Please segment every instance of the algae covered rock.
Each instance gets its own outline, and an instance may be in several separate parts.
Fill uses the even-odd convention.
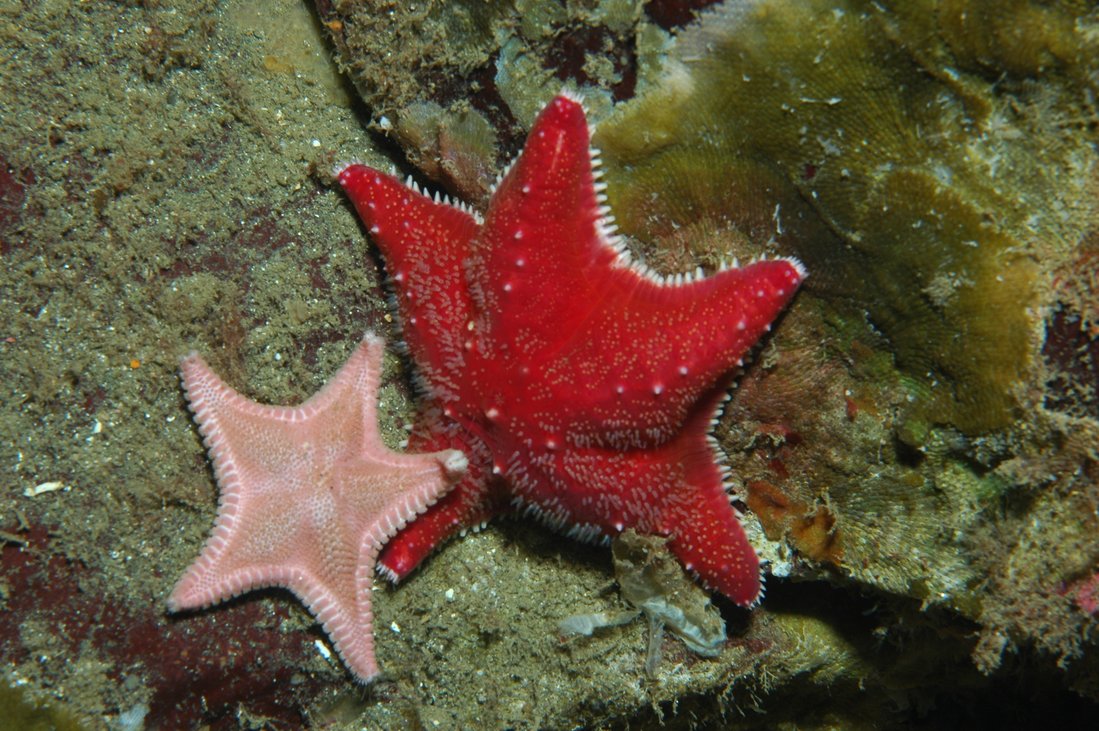
[[[915,381],[911,440],[918,444],[925,423],[952,425],[969,435],[1009,426],[1020,405],[1016,388],[1034,367],[1041,334],[1035,309],[1043,304],[1036,279],[1050,255],[1070,249],[1089,219],[1066,220],[1068,212],[1089,206],[1087,186],[1094,155],[1085,136],[1066,140],[1062,121],[1086,114],[1076,87],[1063,82],[1007,95],[979,77],[965,78],[941,57],[947,50],[931,28],[932,48],[911,49],[910,15],[923,20],[935,12],[916,13],[909,2],[902,17],[872,2],[731,2],[680,36],[663,83],[602,128],[599,139],[611,168],[620,169],[628,185],[611,186],[611,202],[626,228],[646,237],[665,233],[672,222],[746,215],[749,234],[767,233],[792,242],[820,281],[817,293],[864,308],[869,323],[888,338],[899,369]]]
[[[741,493],[768,535],[786,547],[768,556],[783,572],[820,564],[879,589],[946,605],[982,622],[985,637],[1002,637],[976,649],[982,662],[995,666],[999,650],[1025,638],[1066,658],[1080,652],[1089,618],[1057,589],[1087,578],[1099,565],[1094,470],[1099,448],[1094,382],[1097,191],[1095,87],[1099,78],[1099,14],[1090,3],[899,2],[732,0],[705,14],[678,37],[659,78],[599,127],[595,141],[604,154],[609,201],[623,231],[642,243],[657,268],[715,264],[722,256],[778,253],[802,257],[813,275],[773,340],[741,383],[719,432],[742,486]],[[1022,586],[1009,580],[1019,564],[1037,567]],[[1043,512],[1039,535],[1031,534],[1032,509]],[[1049,509],[1074,495],[1073,510]],[[1086,356],[1051,358],[1070,349]]]
[[[429,0],[415,4],[365,0],[316,0],[317,11],[334,45],[337,62],[366,103],[381,132],[391,133],[414,167],[440,185],[471,203],[483,202],[498,170],[519,147],[528,127],[544,104],[564,88],[585,91],[590,114],[608,111],[614,99],[628,98],[637,80],[637,58],[656,56],[668,38],[662,30],[644,20],[642,0],[586,0],[560,3],[541,0],[509,0],[505,2]]]

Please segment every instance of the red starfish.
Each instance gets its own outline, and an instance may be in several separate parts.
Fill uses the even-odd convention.
[[[269,407],[251,401],[222,382],[196,353],[182,362],[183,384],[212,461],[221,493],[215,527],[203,551],[174,588],[167,602],[171,611],[205,607],[258,587],[283,586],[295,593],[322,624],[344,662],[363,683],[378,674],[372,633],[371,580],[378,551],[408,520],[423,511],[466,472],[467,459],[454,449],[430,454],[405,455],[388,450],[380,440],[375,416],[383,346],[381,339],[368,335],[327,386],[298,407]]]
[[[523,151],[495,189],[484,221],[463,207],[430,198],[371,168],[351,164],[338,176],[385,258],[395,288],[406,341],[430,399],[414,437],[418,448],[456,447],[470,455],[470,472],[460,485],[387,545],[378,566],[395,580],[404,577],[441,541],[512,506],[537,515],[551,525],[583,539],[611,537],[628,528],[669,537],[669,546],[685,567],[738,604],[753,605],[761,594],[758,560],[729,501],[708,432],[738,364],[794,294],[806,274],[798,261],[783,259],[666,279],[631,265],[603,204],[583,109],[577,100],[559,95],[538,116]]]

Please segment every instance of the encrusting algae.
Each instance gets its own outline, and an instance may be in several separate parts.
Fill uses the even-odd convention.
[[[822,2],[800,3],[731,2],[679,37],[662,82],[601,127],[597,141],[609,159],[612,203],[626,229],[646,238],[667,236],[676,223],[732,219],[749,235],[774,236],[806,259],[822,297],[866,311],[867,321],[888,340],[899,370],[913,382],[906,437],[917,447],[929,426],[941,423],[971,436],[1010,426],[1020,406],[1016,386],[1032,370],[1039,345],[1037,275],[1049,253],[1068,250],[1082,235],[1089,218],[1066,219],[1067,212],[1087,210],[1093,151],[1062,131],[1063,118],[1083,118],[1090,112],[1065,78],[1028,91],[1028,79],[1043,70],[1034,67],[1018,82],[1021,93],[1007,94],[954,60],[951,67],[943,57],[949,48],[913,49],[899,39],[938,38],[934,29],[916,28],[880,4]],[[1040,116],[1043,107],[1062,116]]]

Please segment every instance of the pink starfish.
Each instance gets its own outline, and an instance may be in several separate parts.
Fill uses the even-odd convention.
[[[336,376],[319,392],[298,407],[268,407],[249,400],[222,382],[196,353],[182,361],[183,385],[210,454],[221,493],[215,527],[200,556],[182,577],[167,600],[170,612],[205,607],[255,588],[277,586],[289,588],[321,623],[347,667],[364,683],[378,674],[372,631],[371,590],[376,556],[386,541],[464,475],[468,461],[456,450],[410,455],[390,451],[381,443],[375,418],[383,346],[382,340],[368,334]]]
[[[419,448],[457,447],[470,455],[470,472],[454,491],[401,532],[385,549],[378,566],[394,579],[402,578],[445,538],[507,509],[518,507],[579,538],[607,538],[628,528],[669,537],[668,545],[686,568],[739,604],[752,605],[761,595],[759,563],[725,491],[709,429],[742,358],[790,300],[806,274],[797,260],[780,259],[665,279],[630,263],[623,241],[616,236],[595,175],[585,114],[577,100],[559,95],[537,117],[522,153],[497,186],[483,221],[465,208],[434,200],[369,167],[351,164],[337,176],[382,252],[396,292],[406,340],[430,398],[414,438]]]

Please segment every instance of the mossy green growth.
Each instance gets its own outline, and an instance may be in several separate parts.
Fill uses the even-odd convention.
[[[4,728],[17,729],[21,731],[83,731],[86,727],[66,709],[52,705],[36,703],[20,688],[11,686],[6,682],[0,682],[0,717]]]
[[[1088,53],[1095,50],[1085,38],[1088,13],[1094,13],[1094,3],[1089,0],[1062,0],[1058,2],[1034,2],[1030,0],[940,0],[931,3],[906,0],[884,0],[878,4],[896,18],[892,24],[893,38],[923,60],[921,64],[926,68],[946,71],[954,67],[995,80],[1005,72],[1017,77],[1037,77],[1050,71],[1071,75],[1086,86],[1095,83],[1084,74],[1089,66]],[[953,81],[961,77],[945,74],[943,78]]]
[[[1019,388],[1038,360],[1042,272],[1078,240],[1085,218],[1066,213],[1085,207],[1096,132],[1070,121],[1087,117],[1084,83],[1099,69],[1099,34],[1082,32],[1074,3],[1009,3],[1010,16],[1024,24],[973,23],[965,9],[992,14],[987,2],[742,2],[730,1],[680,36],[660,82],[601,126],[595,143],[604,151],[611,203],[625,232],[650,241],[670,235],[681,222],[713,221],[803,258],[813,276],[808,288],[841,309],[860,314],[882,335],[899,371],[920,384],[906,416],[925,426],[901,431],[918,441],[929,425],[946,425],[972,436],[1009,426],[1020,413]],[[1006,33],[1019,53],[992,52]],[[1029,78],[1042,73],[1040,86]]]

